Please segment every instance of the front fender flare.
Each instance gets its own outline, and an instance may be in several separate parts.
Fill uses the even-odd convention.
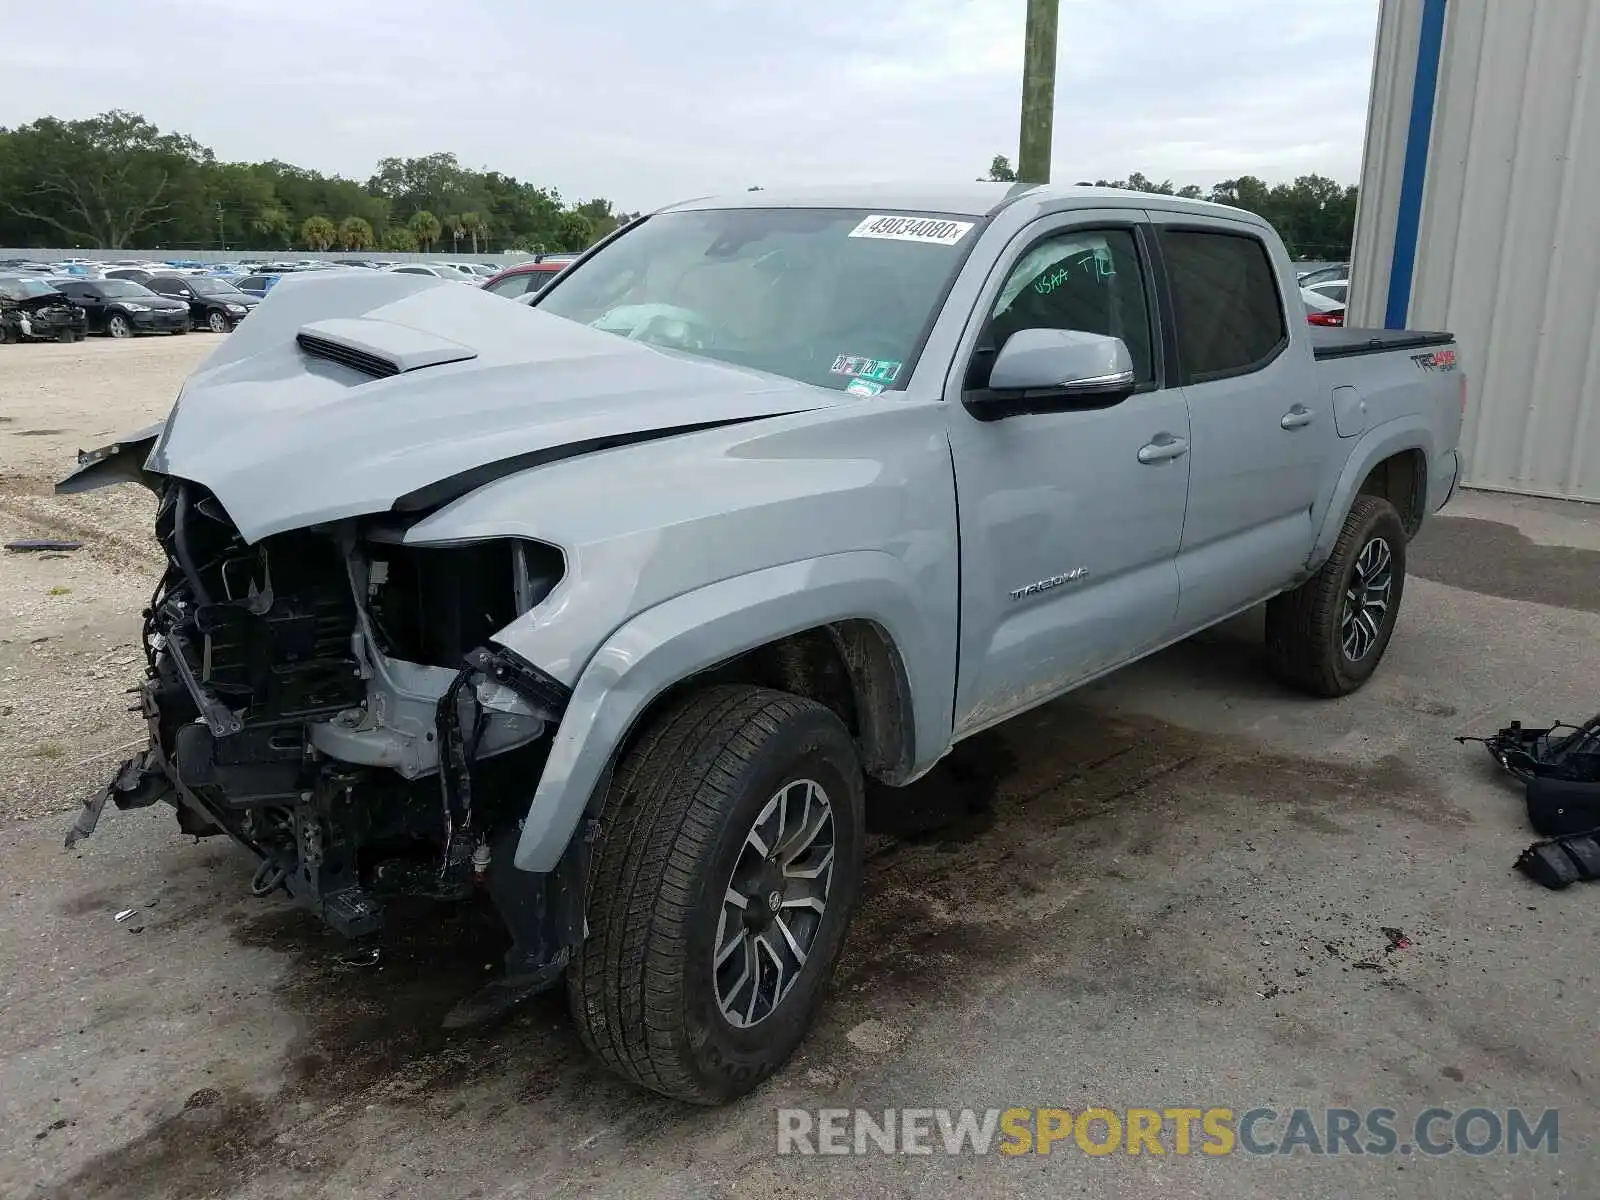
[[[588,661],[573,689],[528,811],[514,857],[516,868],[543,873],[554,869],[623,739],[651,702],[680,680],[777,638],[845,619],[872,620],[887,632],[900,652],[912,705],[915,771],[925,770],[947,748],[951,727],[955,663],[954,596],[949,606],[933,604],[919,595],[902,560],[880,551],[855,551],[785,564],[719,581],[651,607],[623,624]],[[949,627],[939,620],[948,606]]]
[[[1314,574],[1332,553],[1350,507],[1362,484],[1377,464],[1399,452],[1420,451],[1429,464],[1434,460],[1434,437],[1429,425],[1420,417],[1406,417],[1381,424],[1368,431],[1356,442],[1336,481],[1324,513],[1318,536],[1306,565],[1306,575]]]

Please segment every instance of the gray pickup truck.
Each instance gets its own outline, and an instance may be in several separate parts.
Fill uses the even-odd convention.
[[[185,833],[231,835],[258,859],[255,892],[285,891],[351,937],[377,938],[388,896],[486,897],[512,936],[504,975],[463,1000],[446,1023],[482,1023],[563,977],[586,1044],[624,1076],[674,1097],[711,1104],[745,1093],[786,1060],[814,1018],[861,887],[864,787],[916,781],[959,741],[1254,605],[1266,603],[1267,659],[1287,682],[1331,698],[1361,687],[1386,651],[1401,601],[1407,541],[1455,489],[1465,384],[1449,334],[1308,328],[1290,260],[1268,224],[1245,212],[1167,197],[1082,188],[979,185],[932,190],[767,191],[676,205],[622,229],[565,271],[529,306],[422,277],[355,273],[286,280],[188,380],[164,424],[83,456],[64,492],[138,479],[159,494],[156,530],[170,562],[146,612],[148,746],[83,806],[68,842],[91,832],[102,808],[170,802]]]

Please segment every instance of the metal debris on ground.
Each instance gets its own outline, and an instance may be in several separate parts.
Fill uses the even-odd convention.
[[[122,923],[135,915],[136,909],[129,908],[120,911],[115,914],[114,919],[117,923]]]
[[[27,539],[5,543],[4,550],[20,553],[35,552],[62,552],[75,551],[81,548],[82,542],[50,539]]]

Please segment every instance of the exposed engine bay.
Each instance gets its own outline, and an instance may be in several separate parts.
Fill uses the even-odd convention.
[[[386,895],[463,899],[496,874],[519,874],[516,913],[498,904],[522,953],[540,957],[559,939],[549,925],[561,905],[526,902],[540,878],[515,871],[510,853],[568,694],[565,686],[489,637],[542,599],[562,577],[562,554],[550,546],[509,538],[440,547],[404,545],[392,517],[352,520],[277,534],[248,546],[214,496],[198,484],[170,478],[160,496],[156,530],[169,564],[144,614],[143,639],[148,671],[137,702],[149,726],[150,748],[123,765],[105,791],[87,800],[67,845],[91,832],[107,799],[126,809],[168,800],[186,834],[229,834],[260,859],[252,890],[264,895],[281,888],[343,933],[357,938],[377,932]]]

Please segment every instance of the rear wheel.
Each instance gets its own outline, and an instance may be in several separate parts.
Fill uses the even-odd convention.
[[[1370,678],[1384,654],[1396,624],[1405,581],[1406,532],[1398,513],[1387,499],[1361,494],[1353,503],[1332,554],[1319,572],[1300,586],[1269,601],[1266,612],[1267,650],[1275,671],[1287,681],[1314,694],[1335,698],[1355,691]]]
[[[220,334],[228,332],[231,327],[226,315],[221,310],[213,310],[207,315],[206,326],[213,333]]]
[[[861,867],[864,783],[854,744],[837,716],[813,701],[762,688],[723,685],[692,694],[660,714],[618,764],[602,819],[588,901],[589,936],[568,970],[569,999],[584,1041],[602,1061],[629,1080],[672,1097],[705,1105],[726,1102],[750,1091],[789,1058],[815,1017],[856,900]]]
[[[121,314],[112,314],[107,321],[106,329],[110,337],[118,339],[129,338],[133,336],[133,328],[128,318]]]

